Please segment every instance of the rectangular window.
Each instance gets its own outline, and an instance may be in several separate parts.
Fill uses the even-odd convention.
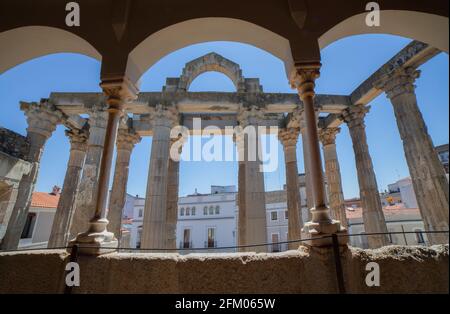
[[[139,209],[139,217],[143,217],[143,209]]]
[[[288,217],[288,211],[283,212],[285,213],[285,220],[288,220],[289,215]]]
[[[207,233],[207,238],[208,236],[207,242],[207,246],[208,248],[212,248],[216,247],[215,236],[215,228],[208,228]]]
[[[186,248],[190,248],[190,229],[184,229],[183,236],[183,248],[188,249]]]
[[[424,244],[425,242],[423,235],[422,230],[418,229],[415,230],[416,234],[416,240],[418,244]]]
[[[277,211],[272,211],[271,214],[271,219],[272,221],[276,221],[278,219],[278,215]]]
[[[138,231],[137,236],[136,248],[140,248],[141,246],[142,231],[142,227],[139,227]]]
[[[21,237],[23,239],[32,238],[32,236],[36,219],[36,214],[34,213],[28,213],[28,215],[26,221]]]
[[[280,252],[280,245],[278,244],[279,240],[279,234],[277,233],[272,233],[271,237],[272,239],[272,252]]]

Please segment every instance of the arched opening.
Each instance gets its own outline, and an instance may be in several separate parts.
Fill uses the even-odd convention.
[[[210,17],[190,20],[172,25],[151,35],[133,49],[129,55],[127,67],[127,75],[133,81],[138,81],[142,74],[160,59],[172,52],[197,43],[216,41],[227,41],[244,43],[249,44],[264,50],[270,53],[283,61],[287,75],[288,75],[293,65],[293,58],[288,40],[264,28],[252,23],[237,19],[227,18]]]
[[[193,92],[236,92],[236,88],[234,84],[229,77],[221,73],[213,71],[209,71],[202,74],[198,76],[190,83],[188,91]]]
[[[401,36],[420,41],[428,44],[445,52],[449,53],[449,19],[442,16],[426,13],[412,11],[390,10],[381,10],[380,15],[381,19],[380,26],[374,27],[368,27],[365,21],[367,13],[358,14],[348,18],[335,26],[320,36],[319,41],[319,45],[321,49],[325,48],[332,43],[347,36],[363,34],[389,34]]]
[[[0,51],[0,74],[26,61],[42,56],[54,53],[77,53],[91,57],[97,60],[101,60],[102,56],[88,41],[70,32],[58,28],[42,26],[27,26],[10,30],[0,33],[0,45],[2,48]]]
[[[92,91],[99,92],[100,63],[92,57],[75,53],[52,53],[49,49],[50,54],[36,57],[31,60],[27,60],[8,70],[0,75],[0,92],[3,96],[2,105],[2,113],[0,117],[0,127],[6,129],[17,138],[17,142],[26,140],[28,123],[27,119],[19,104],[22,101],[39,103],[41,98],[48,98],[53,91],[70,92],[88,92]],[[19,247],[23,248],[37,246],[46,247],[61,191],[53,187],[63,188],[70,152],[70,142],[65,133],[67,127],[63,125],[61,120],[45,144],[40,162],[40,168],[31,202],[28,219],[25,228],[29,231],[22,233]],[[6,228],[7,219],[3,219],[0,229]],[[9,215],[13,209],[9,208]],[[4,235],[0,232],[0,238]],[[20,158],[26,159],[26,156]]]

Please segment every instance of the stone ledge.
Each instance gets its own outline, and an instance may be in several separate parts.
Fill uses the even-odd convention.
[[[207,254],[191,254],[187,255],[154,253],[117,253],[96,257],[80,257],[81,286],[73,289],[73,293],[267,293],[337,293],[336,273],[331,249],[313,250],[301,246],[298,250],[275,254],[235,253]],[[374,250],[364,250],[352,248],[343,251],[341,256],[347,293],[448,293],[448,245],[429,247],[412,247],[392,246]],[[38,251],[0,253],[0,293],[62,293],[64,282],[64,267],[70,258],[64,250],[42,250]],[[381,274],[381,287],[371,288],[365,286],[366,264],[371,261],[379,263]]]

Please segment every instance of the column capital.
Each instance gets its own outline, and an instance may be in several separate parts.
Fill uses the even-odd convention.
[[[63,118],[63,114],[53,106],[46,99],[42,99],[39,104],[36,102],[20,102],[20,108],[25,114],[27,118],[28,127],[26,132],[32,133],[36,133],[42,135],[48,139],[56,128],[57,124],[61,123]]]
[[[126,128],[128,129],[122,128],[121,127],[118,131],[117,142],[117,149],[124,150],[132,151],[135,145],[141,141],[141,137],[136,133],[134,129]]]
[[[278,135],[278,137],[284,148],[291,147],[295,147],[296,146],[298,141],[298,137],[300,132],[298,128],[289,128],[285,129],[280,129]]]
[[[306,97],[310,96],[311,97],[315,97],[315,80],[320,77],[321,62],[314,62],[312,63],[296,64],[294,69],[291,73],[290,77],[290,81],[291,87],[297,89],[302,100]]]
[[[108,120],[108,113],[105,109],[105,108],[99,105],[92,108],[89,112],[89,120],[88,118],[89,127],[92,128],[96,127],[97,128],[106,128]]]
[[[122,110],[124,104],[132,100],[136,99],[139,91],[137,87],[125,76],[117,76],[115,77],[103,78],[100,84],[100,86],[106,96],[108,105],[110,109],[115,110]]]
[[[340,128],[325,128],[323,129],[319,129],[319,138],[323,145],[324,146],[331,145],[335,144],[337,134],[339,134],[341,130]]]
[[[170,107],[159,104],[155,108],[151,108],[150,114],[151,120],[152,120],[154,125],[166,125],[170,127],[172,127],[178,124],[179,124],[179,115],[178,111],[174,106],[170,106]]]
[[[414,93],[415,89],[415,80],[420,77],[420,71],[410,67],[406,68],[401,67],[383,76],[381,79],[374,83],[374,87],[378,89],[382,90],[386,93],[387,97],[391,99],[403,94],[409,94]]]
[[[245,127],[249,125],[258,125],[262,119],[263,121],[264,119],[265,111],[264,109],[257,106],[252,106],[248,107],[242,107],[239,111],[237,115],[237,120],[239,124],[241,127]]]
[[[366,115],[370,110],[370,106],[358,105],[354,105],[344,110],[342,114],[342,118],[345,123],[350,127],[354,127],[360,125],[364,127],[365,126],[364,119]]]
[[[87,147],[87,141],[89,137],[89,135],[87,131],[79,129],[67,129],[69,130],[65,130],[65,135],[69,138],[71,145],[71,150],[73,150],[86,151]]]

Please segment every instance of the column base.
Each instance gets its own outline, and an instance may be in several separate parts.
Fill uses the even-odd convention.
[[[346,246],[348,242],[347,230],[341,226],[340,221],[334,220],[330,220],[328,221],[315,222],[311,221],[306,223],[305,224],[302,230],[302,239],[306,239],[304,240],[303,245],[315,247],[327,247],[332,246],[332,240],[331,235],[335,233],[338,237],[338,242],[340,246]]]
[[[118,247],[118,241],[115,237],[114,233],[106,231],[106,226],[109,220],[103,219],[95,220],[90,222],[90,227],[88,231],[83,233],[78,234],[77,237],[69,242],[69,248],[75,245],[79,246],[78,253],[84,255],[100,255],[115,252]],[[70,249],[67,250],[70,252]]]

